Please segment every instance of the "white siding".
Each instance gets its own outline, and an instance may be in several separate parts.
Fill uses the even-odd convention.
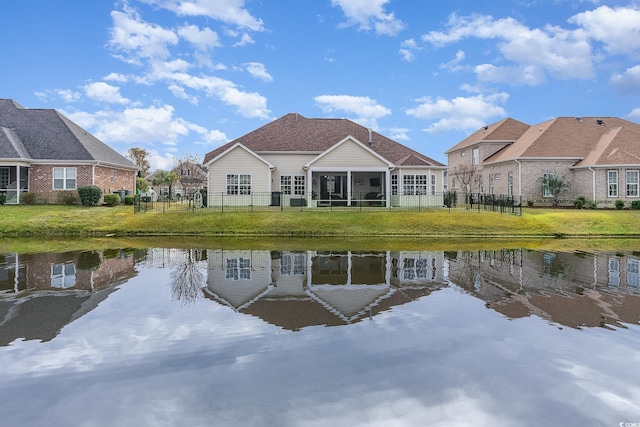
[[[366,167],[379,168],[387,166],[387,163],[380,159],[360,145],[351,140],[347,140],[339,146],[316,161],[311,166],[314,168],[330,168],[335,167],[336,169],[341,168]]]

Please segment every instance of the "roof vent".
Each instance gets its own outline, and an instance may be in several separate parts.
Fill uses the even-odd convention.
[[[604,123],[604,121],[600,119],[597,119],[596,122],[598,125],[603,125]]]
[[[369,128],[368,130],[369,134],[369,138],[368,145],[371,146],[372,144],[372,128]]]
[[[489,126],[484,126],[483,131],[484,129],[484,133],[485,132],[488,130]]]
[[[575,119],[576,122],[582,122],[582,118],[580,116],[576,116]]]

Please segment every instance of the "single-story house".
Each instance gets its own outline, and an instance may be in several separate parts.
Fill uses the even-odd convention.
[[[524,203],[530,201],[537,205],[551,205],[555,197],[544,183],[544,178],[557,177],[569,184],[569,188],[559,196],[561,205],[571,205],[579,196],[594,202],[600,207],[613,206],[615,200],[623,200],[627,206],[634,200],[640,200],[639,184],[640,166],[640,124],[614,117],[558,117],[532,126],[510,118],[505,119],[481,128],[447,151],[449,189],[471,193],[521,196]]]
[[[0,192],[5,193],[8,204],[19,204],[22,193],[34,192],[39,203],[57,203],[60,192],[72,190],[76,191],[79,187],[87,185],[97,185],[105,194],[117,191],[134,192],[137,167],[134,163],[117,152],[54,109],[27,109],[9,99],[0,99]]]
[[[365,127],[346,119],[310,119],[294,113],[290,113],[263,126],[206,154],[203,163],[208,169],[208,205],[311,206],[411,206],[442,205],[445,165]]]

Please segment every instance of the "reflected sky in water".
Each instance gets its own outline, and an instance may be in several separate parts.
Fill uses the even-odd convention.
[[[554,254],[532,251],[418,252],[334,253],[270,251],[180,250],[161,249],[115,253],[22,255],[6,254],[3,261],[0,335],[9,342],[0,347],[0,405],[4,425],[171,426],[324,426],[328,425],[383,426],[538,426],[565,425],[616,426],[623,422],[640,422],[640,332],[634,254]],[[60,330],[41,329],[48,317]],[[195,288],[180,279],[186,276],[199,283]]]

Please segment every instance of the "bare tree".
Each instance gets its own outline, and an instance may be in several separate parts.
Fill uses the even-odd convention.
[[[179,300],[185,305],[193,304],[197,299],[201,297],[201,290],[206,284],[206,279],[205,275],[198,265],[196,258],[194,249],[187,249],[186,258],[184,262],[175,270],[170,273],[171,279],[170,285],[172,296],[174,300]]]
[[[191,195],[206,186],[206,181],[207,175],[206,170],[196,155],[191,154],[187,154],[174,160],[174,165],[173,172],[176,174],[186,196],[187,195]]]
[[[479,185],[481,178],[481,174],[479,169],[471,165],[459,165],[454,167],[450,173],[454,186],[455,187],[459,186],[461,190],[470,193],[475,191],[479,191]]]

